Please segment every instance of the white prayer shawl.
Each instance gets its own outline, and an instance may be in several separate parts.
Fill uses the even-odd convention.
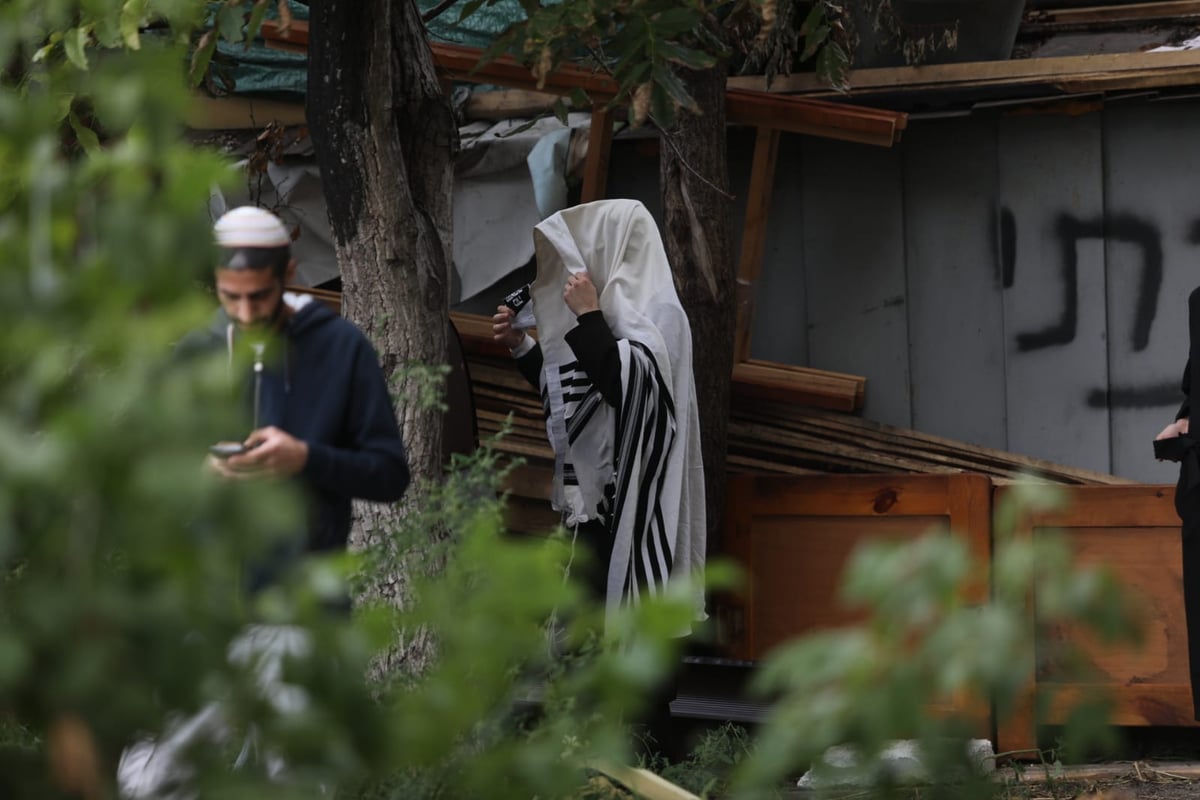
[[[655,221],[640,202],[628,200],[603,200],[560,211],[535,227],[534,238],[539,272],[531,292],[543,358],[541,387],[547,413],[547,430],[556,458],[552,503],[564,515],[568,526],[606,517],[614,542],[607,578],[606,609],[609,617],[623,604],[637,604],[643,592],[661,594],[669,580],[690,580],[697,621],[705,618],[701,571],[705,560],[705,497],[689,323],[679,300]],[[577,322],[561,296],[569,275],[586,269],[598,291],[600,308],[619,345],[621,405],[615,409],[605,402],[580,368],[564,336]]]

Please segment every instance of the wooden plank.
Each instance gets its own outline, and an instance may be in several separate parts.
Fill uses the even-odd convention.
[[[759,91],[737,90],[727,98],[727,111],[730,122],[755,126],[771,123],[780,129],[889,147],[897,140],[907,118],[906,114],[828,103],[767,97]],[[596,106],[608,103],[616,94],[617,84],[605,73],[565,64],[539,80],[521,64],[506,55],[480,66],[481,49],[431,41],[433,58],[440,73],[447,79],[478,83],[489,83],[546,94],[565,95],[575,88],[582,88]],[[302,52],[307,49],[309,28],[306,21],[293,21],[287,31],[282,30],[276,21],[263,22],[262,34],[269,42]]]
[[[598,105],[593,108],[589,130],[588,147],[584,165],[580,203],[586,203],[602,199],[606,196],[606,192],[614,123],[612,111]]]
[[[1094,6],[1074,8],[1046,9],[1028,12],[1027,20],[1039,26],[1048,23],[1079,25],[1083,24],[1105,22],[1126,22],[1139,20],[1170,19],[1193,16],[1200,16],[1200,2],[1196,0],[1163,0],[1159,2],[1147,2],[1122,5]]]
[[[614,763],[603,762],[591,765],[594,769],[610,777],[632,791],[635,796],[647,800],[701,800],[698,796],[645,769],[630,767]]]
[[[767,365],[743,362],[734,365],[733,380],[747,393],[754,396],[783,400],[818,407],[846,411],[856,410],[863,405],[865,379],[858,376],[844,375],[835,377],[822,370],[811,371],[806,368],[786,365]]]
[[[468,120],[482,120],[497,121],[514,118],[534,117],[550,111],[560,95],[549,93],[518,89],[505,89],[482,92],[473,92],[468,98],[463,108],[464,118]]]
[[[1102,76],[1116,77],[1124,74],[1200,67],[1200,51],[1176,51],[1172,52],[1144,52],[959,63],[851,70],[848,74],[849,95],[882,90],[906,90],[994,85],[1016,86]],[[819,96],[837,93],[812,73],[797,73],[787,76],[776,76],[768,88],[764,76],[745,76],[730,78],[728,84],[731,88],[752,89],[777,93],[799,93]]]
[[[963,507],[954,505],[950,498],[950,485],[955,482],[974,482],[984,487],[988,479],[982,475],[952,475],[870,476],[866,475],[828,476],[797,481],[777,479],[764,479],[754,482],[751,498],[756,516],[789,515],[807,515],[868,517],[881,514],[946,517],[965,526],[969,520],[960,516]]]
[[[779,95],[742,89],[729,89],[726,95],[727,117],[730,122],[758,128],[769,127],[783,131],[884,147],[889,147],[898,141],[907,123],[907,117],[834,103],[815,105],[817,101],[809,99],[802,105],[803,98],[793,97],[784,102],[778,102]]]
[[[736,327],[735,362],[743,362],[750,357],[750,332],[753,315],[753,291],[761,271],[769,215],[773,190],[780,134],[776,128],[757,128],[747,199],[738,270],[738,310]]]
[[[727,94],[727,118],[730,123],[754,126],[772,125],[780,129],[818,136],[889,147],[897,140],[907,121],[906,114],[809,99],[773,97],[764,92],[741,89]],[[577,88],[584,90],[594,105],[606,104],[614,98],[618,85],[606,74],[566,63],[540,80],[512,57],[502,56],[481,67],[478,63],[482,50],[435,42],[431,46],[436,66],[441,74],[459,81],[482,83],[567,95]]]
[[[185,109],[184,124],[194,130],[252,129],[259,130],[273,122],[286,126],[307,125],[304,104],[253,97],[239,96],[216,98],[198,92],[192,94]]]

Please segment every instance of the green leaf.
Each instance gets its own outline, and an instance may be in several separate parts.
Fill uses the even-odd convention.
[[[140,49],[140,28],[145,18],[148,0],[126,0],[122,7],[119,24],[122,39],[126,47],[133,50]]]
[[[571,106],[577,108],[589,108],[592,104],[591,99],[582,88],[577,87],[572,89],[569,95]]]
[[[90,156],[99,153],[101,149],[99,139],[96,133],[80,121],[73,111],[68,116],[69,122],[76,136],[79,143]]]
[[[813,31],[817,28],[818,24],[824,21],[823,4],[816,1],[800,28],[800,34],[806,39],[810,38]]]
[[[218,41],[214,30],[208,30],[201,38],[192,57],[189,76],[192,87],[198,86],[202,83],[211,61]]]
[[[656,86],[661,86],[668,94],[674,104],[695,113],[700,113],[700,108],[681,81],[669,67],[654,70],[654,79]]]
[[[257,36],[261,28],[262,23],[269,8],[269,0],[256,0],[247,24],[247,36],[251,38]]]
[[[819,47],[827,41],[830,33],[830,28],[822,24],[810,35],[805,40],[805,46],[801,56],[802,61],[809,59],[815,54]]]
[[[462,7],[458,18],[458,22],[461,22],[475,13],[488,1],[486,0],[471,0]]]
[[[651,86],[651,113],[656,124],[661,128],[666,129],[673,125],[675,118],[675,107],[668,93],[661,84],[656,81]]]
[[[816,64],[816,71],[819,77],[840,91],[844,91],[848,88],[847,79],[847,73],[849,66],[849,59],[845,51],[837,42],[829,42],[818,54]]]
[[[564,126],[568,126],[568,117],[569,109],[567,104],[561,96],[553,103],[553,112],[555,116]]]
[[[243,28],[244,22],[243,16],[239,7],[227,5],[222,5],[217,12],[217,29],[221,38],[232,43],[241,43],[244,38]]]
[[[90,37],[90,29],[86,26],[69,30],[64,38],[64,47],[68,60],[80,70],[87,70],[89,66],[85,49]]]
[[[614,78],[622,89],[634,90],[639,85],[647,79],[653,66],[650,61],[642,59],[635,60],[631,59],[620,66],[614,73]]]
[[[67,118],[72,111],[75,99],[75,93],[62,93],[56,97],[56,121],[61,121]]]
[[[696,49],[689,48],[670,42],[658,42],[656,45],[659,55],[671,62],[695,70],[708,69],[716,64],[715,56]]]
[[[38,49],[34,54],[32,58],[32,63],[38,63],[45,59],[55,48],[55,43],[51,42]]]
[[[684,7],[679,7],[670,9],[652,17],[650,21],[650,27],[657,38],[671,38],[691,31],[699,27],[701,22],[701,15],[695,9]]]

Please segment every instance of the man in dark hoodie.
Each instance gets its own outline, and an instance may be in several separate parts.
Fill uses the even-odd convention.
[[[309,296],[284,292],[297,266],[290,253],[290,234],[276,216],[256,207],[239,207],[223,215],[213,227],[222,257],[215,271],[215,286],[221,308],[212,327],[180,344],[183,351],[227,351],[231,363],[246,363],[234,357],[243,347],[254,369],[244,376],[243,393],[253,428],[244,439],[245,451],[228,457],[209,456],[209,467],[226,478],[295,477],[308,499],[307,538],[274,557],[251,582],[258,585],[268,582],[300,551],[317,552],[344,548],[350,530],[352,498],[386,502],[400,499],[410,480],[409,468],[386,383],[372,345],[354,325]]]

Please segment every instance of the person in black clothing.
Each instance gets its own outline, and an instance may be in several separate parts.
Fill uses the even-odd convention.
[[[1189,666],[1194,718],[1200,721],[1200,451],[1190,433],[1191,402],[1192,388],[1190,367],[1200,349],[1200,287],[1189,295],[1189,358],[1185,366],[1181,383],[1184,400],[1173,421],[1164,428],[1155,439],[1156,455],[1180,462],[1180,473],[1175,492],[1175,506],[1182,523],[1181,539],[1184,604],[1188,643]]]
[[[352,498],[383,502],[399,500],[411,480],[406,455],[385,380],[372,345],[355,326],[309,296],[284,292],[295,271],[288,230],[276,216],[256,207],[240,207],[223,215],[214,228],[222,256],[214,277],[221,308],[210,328],[189,337],[179,347],[185,353],[224,351],[234,364],[237,350],[252,348],[254,368],[242,377],[242,389],[253,428],[243,440],[247,452],[225,458],[209,456],[209,468],[228,479],[284,477],[296,479],[308,501],[306,530],[251,582],[267,583],[301,552],[320,552],[344,548],[350,531]]]

